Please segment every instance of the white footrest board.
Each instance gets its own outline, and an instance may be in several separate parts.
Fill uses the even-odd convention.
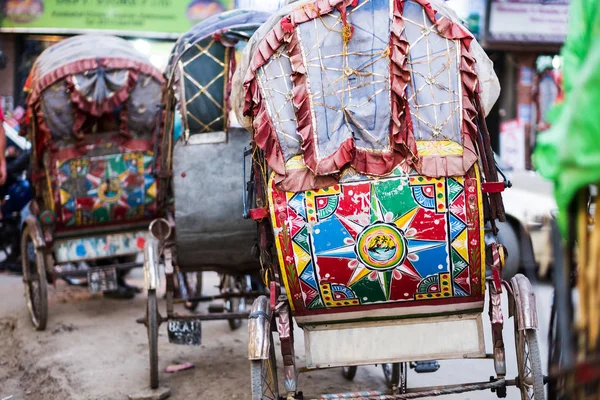
[[[450,359],[474,358],[485,357],[485,349],[482,319],[481,314],[426,319],[329,325],[304,326],[306,359],[308,368],[323,368],[353,365],[368,365],[384,363]]]

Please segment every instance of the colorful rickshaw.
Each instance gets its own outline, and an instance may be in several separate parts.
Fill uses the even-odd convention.
[[[47,285],[61,278],[87,278],[89,290],[96,292],[113,292],[124,272],[138,265],[135,257],[143,251],[148,225],[158,215],[157,200],[157,182],[154,176],[156,148],[154,144],[159,137],[160,95],[164,79],[159,71],[127,41],[116,37],[85,35],[66,39],[44,51],[37,60],[28,79],[27,88],[30,92],[27,101],[29,126],[26,133],[32,143],[31,176],[34,199],[29,208],[31,215],[24,220],[21,239],[23,276],[27,303],[34,326],[39,330],[45,329],[48,315]],[[85,261],[89,268],[66,268]]]
[[[250,135],[244,128],[230,126],[229,94],[231,89],[231,77],[236,67],[236,48],[242,46],[270,15],[262,12],[236,10],[214,16],[198,24],[180,38],[174,46],[165,75],[167,82],[163,96],[165,119],[160,147],[159,176],[162,190],[158,193],[160,207],[164,217],[156,220],[149,227],[154,240],[148,242],[145,254],[145,267],[148,302],[146,316],[142,321],[147,327],[150,353],[150,388],[158,388],[158,327],[163,322],[167,322],[169,342],[176,344],[201,345],[201,320],[228,320],[231,329],[238,329],[248,314],[246,301],[252,301],[259,293],[256,283],[260,265],[253,249],[257,244],[256,225],[242,218],[243,210],[242,193],[239,189],[243,171],[244,150]],[[202,271],[217,271],[220,277],[219,294],[215,296],[202,296]],[[166,317],[161,316],[157,307],[157,290],[159,286],[159,262],[164,259],[166,286]],[[209,305],[208,313],[177,314],[173,305],[183,303],[188,310],[195,311],[200,302],[215,302]]]
[[[544,384],[539,356],[534,292],[527,278],[519,274],[507,283],[500,279],[505,250],[493,239],[486,243],[484,232],[496,234],[495,221],[504,219],[501,194],[508,182],[499,181],[484,117],[497,98],[499,88],[491,63],[475,40],[443,2],[422,0],[316,0],[292,4],[274,15],[251,39],[234,80],[238,117],[253,134],[252,217],[259,225],[261,259],[271,293],[255,300],[249,318],[249,350],[252,399],[303,399],[298,383],[299,368],[295,354],[293,319],[304,332],[306,366],[302,370],[343,367],[345,376],[351,379],[357,365],[384,364],[391,390],[324,395],[320,398],[403,399],[490,389],[505,398],[507,386],[518,386],[523,398],[544,399]],[[407,389],[406,363],[420,360],[478,358],[493,358],[496,375],[488,382],[415,389]],[[515,319],[515,337],[519,376],[512,380],[506,374],[501,293],[508,293],[509,315]],[[493,346],[493,355],[486,355],[483,339],[483,317],[486,283],[488,287]],[[280,336],[283,365],[283,388],[279,384],[272,330]]]

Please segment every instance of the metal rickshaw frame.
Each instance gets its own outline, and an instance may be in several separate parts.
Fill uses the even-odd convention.
[[[232,331],[242,327],[242,321],[249,317],[248,304],[265,292],[255,289],[250,275],[257,271],[249,266],[239,271],[230,271],[224,266],[200,263],[193,266],[181,266],[177,261],[176,224],[173,206],[168,198],[175,195],[173,186],[175,141],[172,134],[175,121],[175,112],[177,105],[175,83],[176,69],[181,68],[181,60],[188,50],[187,48],[170,60],[171,69],[163,95],[164,115],[162,153],[159,175],[165,189],[159,195],[159,202],[161,209],[165,210],[165,216],[152,222],[149,229],[152,240],[147,242],[144,251],[144,263],[145,285],[148,295],[147,306],[145,316],[136,321],[147,326],[150,352],[150,386],[153,390],[159,386],[158,367],[158,329],[162,323],[168,324],[170,343],[185,345],[200,345],[201,321],[227,320]],[[207,271],[218,271],[220,278],[219,295],[202,295],[202,273]],[[160,288],[160,263],[163,263],[166,283],[166,314],[162,315],[158,309],[157,292]],[[195,146],[212,146],[211,139],[194,143],[188,140],[193,137],[184,132],[185,143]],[[228,48],[224,68],[225,88],[229,79],[229,57],[233,56]],[[216,301],[223,302],[218,304],[210,304],[207,312],[196,312],[198,304]],[[176,312],[175,304],[182,304],[191,314],[183,315]],[[188,284],[188,275],[193,275],[196,285]],[[211,35],[194,40],[194,46]],[[229,105],[225,104],[224,111],[228,110]],[[215,134],[209,131],[208,136]],[[224,116],[226,126],[227,115]]]

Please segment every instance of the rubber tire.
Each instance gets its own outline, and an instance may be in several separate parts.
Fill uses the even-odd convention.
[[[518,328],[515,323],[515,342],[519,379],[520,381],[522,378],[522,372],[524,365],[525,343],[529,349],[529,355],[530,365],[533,381],[532,389],[533,391],[533,398],[536,400],[545,400],[544,381],[542,370],[542,365],[537,334],[537,330],[533,329],[529,329],[524,332],[518,330]],[[520,385],[521,397],[522,400],[529,400],[529,395],[524,385]]]
[[[46,270],[46,255],[42,252],[34,249],[35,255],[35,270],[37,278],[32,281],[32,266],[29,261],[28,244],[33,244],[33,233],[30,225],[26,225],[22,233],[21,240],[22,268],[25,290],[25,295],[32,323],[36,330],[41,331],[46,329],[48,317],[47,271]],[[39,304],[35,307],[32,298],[33,290],[38,292]],[[35,282],[37,288],[33,288]]]
[[[357,371],[357,366],[349,366],[347,367],[342,367],[342,374],[345,379],[349,381],[351,381],[355,378]]]
[[[197,297],[202,296],[203,274],[202,272],[193,272],[196,276],[196,284],[194,290],[190,290],[190,287],[187,280],[187,275],[193,273],[184,273],[184,280],[188,294],[193,293],[192,297]],[[197,308],[200,302],[198,301],[186,301],[183,306],[188,310],[192,312],[196,311]]]
[[[506,256],[501,278],[508,281],[519,272],[521,263],[521,254],[519,237],[509,222],[497,222],[498,232],[498,242],[504,246],[508,253],[507,258]]]
[[[267,399],[272,400],[279,400],[277,369],[274,347],[275,347],[272,335],[272,333],[269,333],[270,337],[270,345],[269,360],[251,360],[251,382],[252,400],[263,400]],[[265,393],[268,387],[263,379],[264,372],[268,372],[264,369],[269,369],[272,376],[274,393],[270,393],[268,398]]]
[[[154,290],[148,290],[147,309],[147,323],[148,321],[147,329],[149,345],[149,355],[150,377],[150,389],[157,389],[159,385],[158,366],[158,309],[156,291]]]
[[[238,279],[232,276],[227,277],[228,280],[227,287],[229,291],[234,293],[237,292],[241,292],[241,288],[237,287]],[[238,297],[229,299],[231,312],[239,312],[242,299]],[[230,330],[234,331],[238,329],[242,326],[242,319],[235,319],[233,320],[229,319],[228,322]]]
[[[395,386],[399,388],[401,394],[406,392],[407,381],[407,377],[408,363],[389,363],[387,364],[381,364],[384,376],[385,381],[388,388],[391,389]]]

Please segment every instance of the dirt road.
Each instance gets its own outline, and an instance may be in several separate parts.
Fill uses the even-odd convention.
[[[145,296],[141,295],[133,301],[111,300],[60,284],[57,288],[49,288],[50,305],[50,319],[46,332],[35,332],[28,319],[20,277],[0,274],[0,399],[21,400],[120,400],[146,387],[148,383],[148,348],[145,328],[135,323],[135,319],[142,316],[145,305]],[[249,399],[249,364],[247,360],[247,332],[244,324],[240,330],[231,332],[225,320],[203,324],[203,344],[199,347],[179,347],[168,343],[165,327],[161,327],[159,342],[160,370],[170,364],[189,361],[195,364],[194,369],[173,374],[161,373],[161,384],[172,389],[171,399]],[[301,374],[299,387],[308,395],[325,392],[334,393],[345,391],[384,389],[383,375],[378,367],[360,367],[353,383],[346,382],[337,369]],[[454,361],[442,362],[442,367],[436,374],[417,374],[410,370],[408,377],[409,387],[471,381],[487,381],[494,373],[491,361]],[[516,376],[515,357],[512,336],[512,320],[508,320],[504,328],[507,345],[508,377]],[[541,318],[546,321],[550,300],[550,288],[538,287],[538,298]],[[455,395],[448,399],[495,399],[495,395],[489,392]],[[217,278],[213,275],[205,279],[205,291],[212,291]],[[546,348],[545,331],[539,333],[543,356]],[[509,389],[508,399],[519,399],[516,389]],[[303,344],[297,343],[296,349],[301,362],[303,357]],[[489,353],[489,326],[486,326],[486,343]],[[137,272],[137,283],[141,285],[141,275]],[[302,332],[298,330],[296,337],[302,339]],[[442,332],[439,340],[444,340]]]

